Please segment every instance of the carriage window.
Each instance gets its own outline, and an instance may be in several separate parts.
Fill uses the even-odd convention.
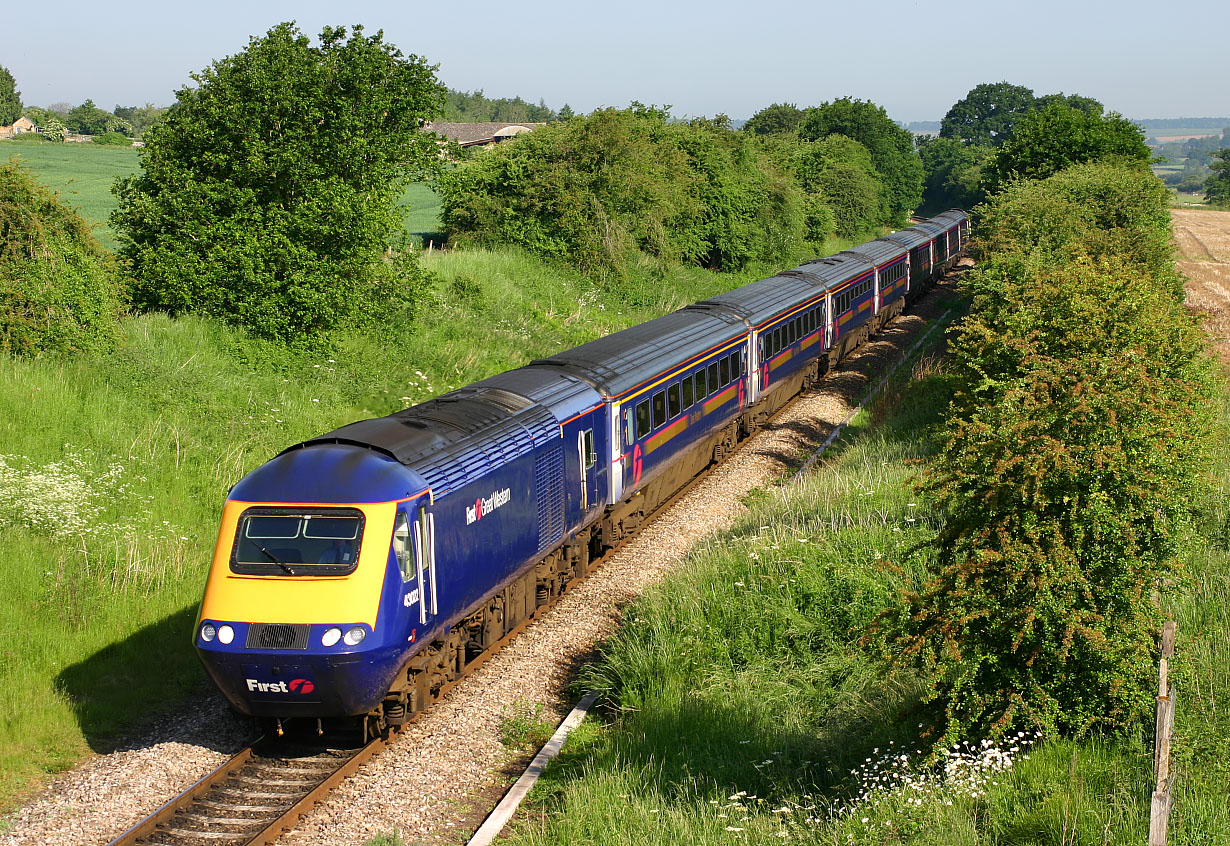
[[[706,381],[706,369],[702,367],[695,375],[696,393],[696,397],[697,401],[703,400],[707,396]]]
[[[720,377],[722,386],[726,386],[730,381],[730,362],[729,357],[723,357],[720,361]]]
[[[694,382],[691,374],[682,381],[682,401],[684,410],[691,407],[694,401],[693,386]]]
[[[739,349],[732,353],[731,360],[732,379],[738,379],[742,373],[742,356],[743,350]]]
[[[680,391],[680,385],[676,384],[668,387],[668,407],[669,417],[673,418],[681,412]]]
[[[653,395],[652,400],[653,426],[655,429],[663,425],[666,419],[666,404],[664,391],[659,391]]]
[[[636,409],[636,440],[640,440],[651,432],[649,402],[650,401],[646,400],[637,404]]]
[[[717,392],[719,388],[718,368],[718,364],[715,362],[708,366],[708,373],[709,391],[711,395]]]

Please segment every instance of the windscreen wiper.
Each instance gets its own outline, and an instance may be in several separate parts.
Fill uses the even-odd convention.
[[[293,576],[297,575],[289,565],[280,560],[264,547],[258,546],[257,548],[271,560],[283,569],[288,574]]]

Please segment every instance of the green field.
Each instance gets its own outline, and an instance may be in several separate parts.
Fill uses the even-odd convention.
[[[115,178],[136,173],[140,168],[137,148],[68,143],[62,144],[0,141],[0,158],[15,157],[33,172],[41,183],[57,191],[69,205],[79,208],[82,216],[94,226],[95,234],[104,245],[113,250],[119,246],[106,220],[118,204],[111,190]],[[440,201],[428,185],[418,183],[409,185],[398,203],[405,211],[404,225],[413,239],[424,242],[433,238],[438,245]]]

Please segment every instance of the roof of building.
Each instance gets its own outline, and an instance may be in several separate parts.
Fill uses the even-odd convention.
[[[546,124],[533,122],[519,123],[497,122],[463,123],[429,122],[424,127],[427,131],[434,132],[458,143],[464,147],[495,142],[524,132],[528,132]]]

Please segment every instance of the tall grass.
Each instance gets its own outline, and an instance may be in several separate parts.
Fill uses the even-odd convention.
[[[1137,844],[1145,840],[1152,786],[1151,738],[1108,736],[1079,742],[1011,736],[1001,747],[965,747],[928,761],[926,732],[936,715],[919,703],[917,681],[884,673],[882,658],[861,641],[870,620],[896,599],[901,580],[924,565],[921,553],[907,554],[937,515],[911,491],[912,460],[933,452],[928,433],[946,403],[948,380],[933,364],[919,366],[912,384],[892,389],[902,400],[892,412],[863,415],[828,463],[798,486],[766,491],[751,499],[749,515],[729,533],[713,538],[627,612],[624,626],[578,683],[605,693],[606,725],[569,745],[536,790],[511,842],[531,844],[722,844],[784,840],[823,844]],[[1220,500],[1208,510],[1221,535],[1190,561],[1194,580],[1174,610],[1180,627],[1177,803],[1171,830],[1174,844],[1221,844],[1230,828],[1230,728],[1225,715],[1230,666],[1230,519],[1230,507]],[[1225,456],[1216,473],[1230,472]]]

